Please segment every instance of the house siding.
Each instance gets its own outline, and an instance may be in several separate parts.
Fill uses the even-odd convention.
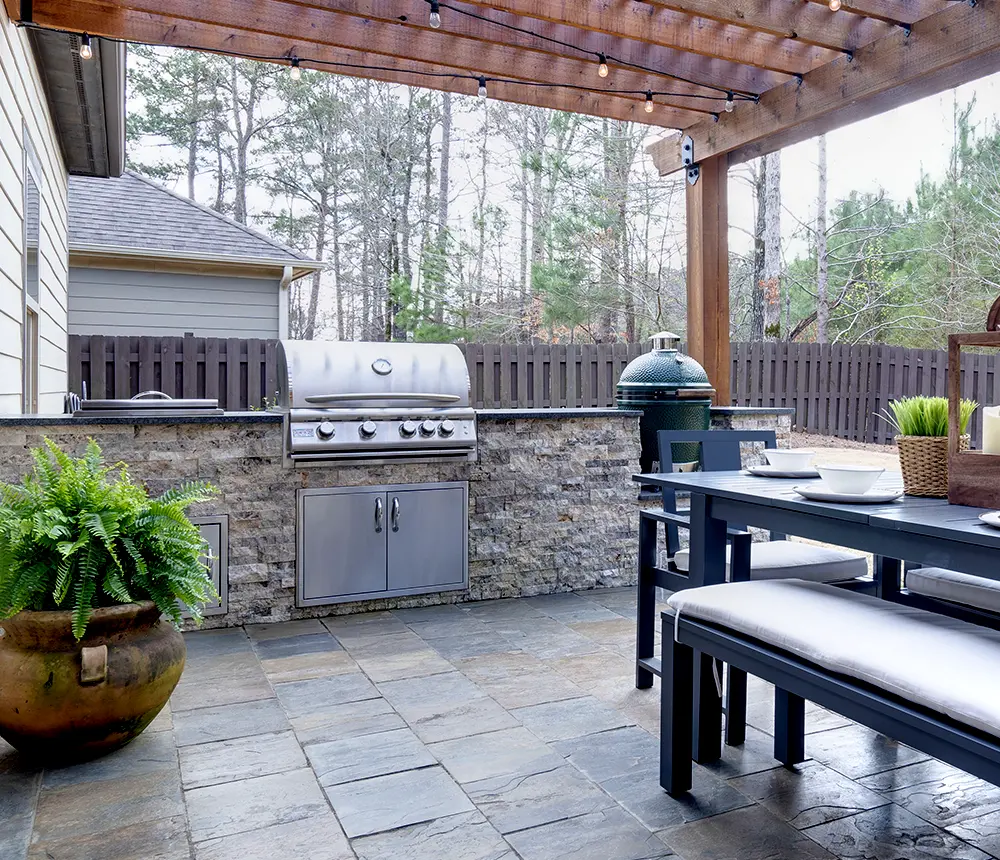
[[[63,393],[67,390],[67,294],[68,272],[67,223],[67,173],[27,33],[14,27],[0,4],[0,413],[17,413],[22,410],[23,300],[22,258],[24,251],[23,187],[25,164],[24,136],[29,138],[41,171],[40,181],[38,407],[40,412],[62,412]]]
[[[69,330],[71,334],[181,336],[188,332],[204,337],[276,338],[279,334],[279,279],[72,266],[69,275]]]

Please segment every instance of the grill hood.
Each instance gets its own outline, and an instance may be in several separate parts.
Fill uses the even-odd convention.
[[[416,409],[469,408],[471,404],[469,375],[463,352],[454,344],[428,344],[301,341],[284,340],[279,343],[277,355],[279,386],[277,406],[282,410],[351,409]]]

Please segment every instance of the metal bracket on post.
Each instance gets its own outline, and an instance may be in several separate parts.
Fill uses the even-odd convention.
[[[697,165],[693,165],[687,169],[686,175],[688,184],[694,186],[697,182],[700,176],[700,167]]]
[[[689,167],[695,164],[694,155],[694,144],[691,136],[686,135],[682,139],[681,144],[682,166]]]

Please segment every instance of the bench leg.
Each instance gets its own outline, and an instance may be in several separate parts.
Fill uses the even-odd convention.
[[[805,701],[802,697],[776,687],[775,692],[775,718],[774,755],[776,759],[786,766],[800,763],[805,760]]]
[[[718,761],[722,756],[723,711],[721,698],[716,684],[717,674],[722,668],[721,661],[700,652],[696,652],[694,683],[693,740],[695,761],[702,764]]]
[[[653,657],[655,646],[655,618],[656,589],[652,571],[656,563],[658,529],[656,520],[640,517],[639,536],[637,603],[636,684],[637,689],[646,689],[653,686],[654,673],[638,664],[639,660]]]
[[[673,638],[672,620],[668,617],[663,619],[662,632],[661,722],[660,741],[660,785],[670,795],[680,795],[690,790],[692,783],[692,749],[693,679],[694,653],[690,647],[675,642]]]
[[[725,743],[730,746],[739,746],[745,743],[746,737],[747,703],[747,672],[727,664],[725,739]]]

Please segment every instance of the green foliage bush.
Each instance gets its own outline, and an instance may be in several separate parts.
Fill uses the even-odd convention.
[[[943,437],[948,435],[948,400],[944,397],[915,396],[889,402],[890,413],[883,416],[902,436],[920,436]],[[963,399],[960,404],[960,433],[965,434],[970,419],[978,405],[974,400]]]
[[[44,447],[32,450],[33,470],[20,484],[0,484],[0,618],[9,617],[22,610],[72,610],[73,634],[82,639],[94,608],[151,599],[176,625],[181,621],[180,599],[200,621],[200,609],[209,599],[216,599],[206,564],[209,548],[186,514],[187,507],[215,496],[216,490],[204,481],[187,483],[151,500],[145,488],[132,481],[125,465],[106,466],[99,446],[91,439],[82,458],[72,458],[47,438]]]

